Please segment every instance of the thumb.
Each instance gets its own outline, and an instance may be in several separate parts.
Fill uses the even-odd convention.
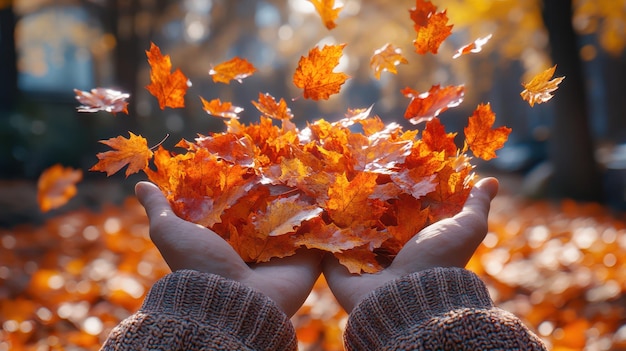
[[[452,222],[456,222],[456,226],[465,229],[458,232],[457,239],[474,249],[482,242],[488,230],[488,218],[491,202],[498,192],[499,184],[496,178],[489,177],[480,180],[474,186],[461,211],[456,215],[452,217]]]
[[[150,221],[173,214],[169,203],[159,188],[151,182],[141,181],[136,184],[135,189],[135,193],[139,201],[144,208]]]
[[[491,200],[493,200],[498,192],[499,184],[496,178],[490,177],[479,180],[476,184],[475,184],[461,212],[461,215],[468,214],[473,214],[484,215],[486,217],[490,209]]]

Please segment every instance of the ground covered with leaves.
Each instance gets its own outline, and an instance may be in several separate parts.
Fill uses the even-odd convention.
[[[153,282],[169,271],[148,237],[148,227],[144,210],[132,196],[120,205],[109,205],[99,210],[75,209],[49,217],[42,225],[24,224],[0,230],[0,350],[97,350],[111,329],[121,320],[139,308],[141,301]],[[496,303],[519,316],[555,350],[626,350],[626,259],[622,253],[626,250],[626,222],[623,215],[618,215],[598,205],[564,201],[557,203],[521,200],[503,191],[494,201],[490,221],[490,232],[468,267],[485,280]],[[293,318],[302,350],[342,350],[341,335],[347,316],[336,303],[324,281],[320,279],[303,307]]]

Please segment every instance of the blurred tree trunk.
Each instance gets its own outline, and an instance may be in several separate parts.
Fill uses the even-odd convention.
[[[137,79],[137,67],[139,67],[141,51],[145,43],[139,43],[139,39],[137,35],[135,20],[139,9],[139,4],[138,0],[119,0],[115,1],[107,1],[109,25],[112,30],[117,41],[114,56],[115,78],[115,82],[119,89],[123,91],[131,94],[131,99],[139,89]],[[134,115],[135,104],[129,104],[129,115]]]
[[[17,95],[17,72],[15,38],[14,34],[15,30],[16,20],[10,0],[5,5],[0,1],[0,77],[1,82],[0,87],[0,117],[5,116],[5,112],[11,111],[14,106]]]
[[[605,85],[606,96],[603,101],[606,103],[607,114],[606,129],[606,138],[613,142],[620,143],[626,143],[626,117],[623,115],[626,110],[626,99],[624,99],[624,85],[626,81],[626,63],[622,56],[615,56],[607,55],[602,66]]]
[[[552,60],[557,65],[556,76],[566,76],[565,80],[561,84],[552,102],[555,111],[552,131],[549,142],[548,156],[553,168],[553,173],[548,186],[548,196],[563,197],[586,201],[601,201],[603,196],[600,172],[594,156],[594,148],[588,116],[588,111],[582,67],[576,35],[572,26],[572,0],[544,0],[543,5],[543,17],[549,36]]]

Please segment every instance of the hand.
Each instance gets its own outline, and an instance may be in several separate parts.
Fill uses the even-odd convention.
[[[464,267],[486,235],[488,227],[487,219],[491,201],[496,195],[498,188],[498,181],[494,178],[486,178],[476,183],[469,196],[461,212],[453,217],[439,221],[423,229],[405,244],[393,261],[391,265],[378,273],[357,275],[352,274],[331,255],[326,255],[322,263],[324,275],[328,284],[339,303],[348,313],[369,293],[387,282],[408,274],[435,267]]]
[[[173,272],[182,269],[190,269],[214,274],[240,282],[267,295],[290,317],[301,307],[311,290],[321,271],[320,264],[322,256],[317,250],[300,250],[294,256],[278,259],[273,259],[268,262],[250,265],[246,264],[232,247],[216,233],[202,226],[183,220],[174,214],[167,200],[159,189],[154,184],[147,182],[139,182],[135,188],[136,195],[146,211],[150,225],[150,237]]]

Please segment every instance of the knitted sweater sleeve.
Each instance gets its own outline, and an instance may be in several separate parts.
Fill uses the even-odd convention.
[[[215,275],[189,270],[182,270],[168,274],[153,285],[138,312],[130,316],[113,329],[101,349],[105,351],[124,350],[296,350],[297,344],[294,329],[289,319],[272,300],[260,293],[237,282]]]
[[[538,350],[547,350],[541,340],[534,334],[514,315],[494,306],[486,287],[479,277],[467,270],[458,268],[435,268],[408,275],[388,283],[371,293],[358,304],[350,315],[344,336],[346,350]]]

